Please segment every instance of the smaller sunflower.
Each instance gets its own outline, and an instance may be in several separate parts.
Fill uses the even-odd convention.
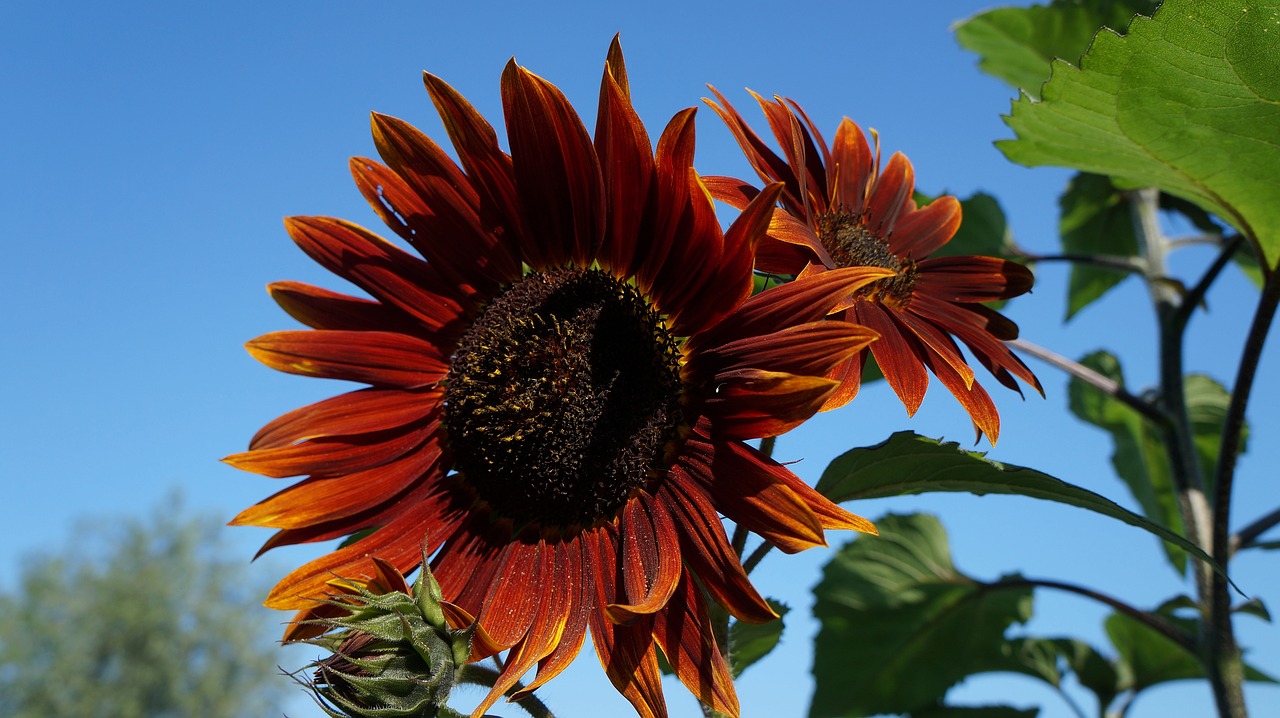
[[[767,239],[757,248],[757,270],[803,277],[841,267],[880,267],[895,274],[866,286],[837,308],[836,317],[876,330],[880,337],[869,349],[881,371],[911,416],[920,407],[932,372],[964,406],[979,432],[995,443],[999,434],[999,414],[957,345],[957,337],[1000,383],[1022,394],[1016,376],[1044,395],[1040,381],[1003,342],[1019,336],[1016,324],[983,304],[1024,294],[1032,288],[1033,276],[1022,264],[998,258],[978,256],[931,256],[952,239],[961,222],[961,205],[954,197],[944,196],[921,208],[913,201],[914,168],[902,152],[894,153],[882,171],[878,138],[873,131],[871,145],[859,126],[847,118],[839,125],[831,148],[801,107],[793,100],[756,98],[785,157],[773,152],[718,90],[711,88],[718,101],[705,100],[732,132],[753,168],[767,184],[784,183],[778,202],[785,212],[774,213]],[[863,349],[827,374],[841,383],[822,408],[826,411],[846,404],[857,394],[868,355]],[[749,183],[731,177],[707,177],[703,179],[713,197],[741,209],[761,192]]]

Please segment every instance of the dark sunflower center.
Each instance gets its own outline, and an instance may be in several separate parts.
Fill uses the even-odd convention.
[[[657,312],[632,287],[599,270],[566,269],[530,274],[494,299],[461,338],[446,383],[444,421],[456,469],[495,512],[521,526],[532,523],[550,527],[588,526],[614,514],[635,489],[645,486],[661,466],[666,445],[675,438],[681,422],[679,348]]]
[[[919,275],[915,260],[900,257],[892,252],[886,239],[877,231],[866,225],[862,216],[850,214],[841,210],[834,210],[819,217],[818,238],[838,267],[872,266],[894,271],[896,275],[869,284],[857,292],[856,296],[878,302],[904,308],[910,301],[913,287]]]

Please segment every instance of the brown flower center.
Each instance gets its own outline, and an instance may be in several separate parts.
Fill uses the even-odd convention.
[[[896,272],[895,276],[879,280],[860,289],[854,296],[900,308],[907,306],[910,302],[914,285],[920,274],[914,260],[900,257],[892,252],[886,239],[866,224],[864,216],[851,214],[837,209],[820,216],[818,223],[818,239],[838,267],[873,266]]]
[[[679,348],[662,319],[636,289],[599,270],[565,269],[530,274],[494,299],[462,337],[451,364],[446,385],[444,420],[455,467],[496,514],[513,520],[517,527],[532,523],[547,527],[588,526],[617,512],[634,490],[645,486],[661,467],[667,443],[674,439],[682,422]]]

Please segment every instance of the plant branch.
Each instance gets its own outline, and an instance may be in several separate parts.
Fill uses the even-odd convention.
[[[984,584],[989,587],[1002,588],[1051,588],[1083,596],[1104,604],[1151,629],[1159,633],[1193,655],[1198,655],[1198,647],[1195,639],[1178,629],[1174,624],[1155,614],[1134,607],[1118,599],[1079,585],[1051,580],[1027,578],[1001,580],[997,582]]]
[[[1005,342],[1010,346],[1039,359],[1067,373],[1130,407],[1159,426],[1166,426],[1170,423],[1169,418],[1151,403],[1129,392],[1123,385],[1084,365],[1041,346],[1021,339],[1015,339]]]
[[[1181,303],[1171,316],[1171,321],[1177,324],[1180,328],[1185,326],[1197,307],[1203,303],[1204,298],[1212,284],[1229,263],[1231,259],[1244,243],[1242,235],[1232,235],[1222,246],[1221,250],[1212,264],[1193,288],[1189,290],[1183,298]]]
[[[492,688],[502,673],[492,668],[478,664],[468,664],[463,668],[461,681]],[[554,713],[536,696],[531,694],[513,702],[535,718],[554,718]],[[524,686],[519,680],[507,691],[506,695],[522,690]]]
[[[1017,255],[1025,262],[1029,263],[1050,262],[1069,262],[1075,264],[1083,264],[1130,273],[1142,273],[1144,269],[1141,263],[1132,258],[1120,256],[1099,254],[1086,254],[1068,253],[1043,255],[1021,252]]]
[[[744,571],[749,575],[760,562],[775,546],[766,539],[755,549],[743,564]]]
[[[1268,530],[1280,524],[1280,509],[1277,509],[1256,520],[1235,534],[1231,539],[1231,554],[1239,550],[1251,547],[1258,538]]]

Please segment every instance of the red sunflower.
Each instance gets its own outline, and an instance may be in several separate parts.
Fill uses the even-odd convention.
[[[871,355],[911,416],[921,404],[932,372],[965,407],[978,430],[995,442],[999,434],[999,413],[952,337],[958,338],[1000,383],[1022,394],[1016,376],[1044,394],[1038,379],[1003,342],[1018,337],[1017,325],[982,303],[1019,296],[1032,288],[1033,276],[1023,265],[1003,259],[977,256],[930,256],[952,239],[961,222],[961,203],[946,195],[921,208],[913,201],[914,170],[903,153],[895,153],[881,171],[878,136],[870,146],[861,128],[846,117],[839,126],[830,149],[816,127],[795,101],[756,97],[785,158],[772,151],[719,92],[711,88],[719,102],[706,100],[731,130],[750,163],[766,183],[783,183],[779,204],[787,211],[774,214],[768,238],[758,249],[757,268],[767,272],[805,276],[840,267],[874,266],[893,271],[893,276],[864,286],[843,306],[840,317],[877,331],[881,338],[869,346]],[[840,388],[827,400],[824,410],[843,406],[857,394],[868,352],[862,351],[841,363],[829,376],[840,381]],[[704,181],[714,197],[742,209],[761,194],[759,189],[730,177],[705,177]]]
[[[494,643],[510,649],[502,676],[475,713],[479,715],[535,665],[531,691],[562,671],[580,650],[588,630],[610,680],[643,716],[665,716],[655,644],[695,696],[717,710],[736,716],[738,703],[709,621],[706,595],[743,621],[769,621],[776,615],[751,585],[721,523],[721,514],[789,552],[824,544],[824,529],[875,530],[869,522],[832,504],[784,468],[743,441],[783,433],[817,412],[838,384],[825,376],[876,337],[863,326],[823,320],[837,303],[888,272],[874,267],[835,271],[751,296],[754,249],[766,233],[780,187],[767,187],[723,233],[707,190],[692,168],[694,108],[676,114],[653,147],[631,104],[622,53],[615,42],[606,62],[594,139],[556,87],[511,62],[501,81],[510,155],[500,149],[494,129],[452,88],[431,74],[424,81],[460,159],[460,168],[433,142],[403,121],[375,114],[372,133],[385,165],[361,157],[351,161],[356,183],[381,217],[422,259],[353,224],[329,217],[290,218],[286,229],[307,254],[372,297],[357,298],[297,283],[274,283],[270,293],[288,313],[313,329],[270,333],[247,344],[254,357],[279,371],[366,383],[366,387],[287,413],[257,432],[248,451],[225,459],[238,468],[273,477],[307,477],[238,515],[232,523],[279,528],[262,549],[373,532],[290,573],[269,595],[267,606],[307,611],[335,576],[373,575],[372,555],[405,573],[421,564],[423,536],[446,601],[477,617]]]

